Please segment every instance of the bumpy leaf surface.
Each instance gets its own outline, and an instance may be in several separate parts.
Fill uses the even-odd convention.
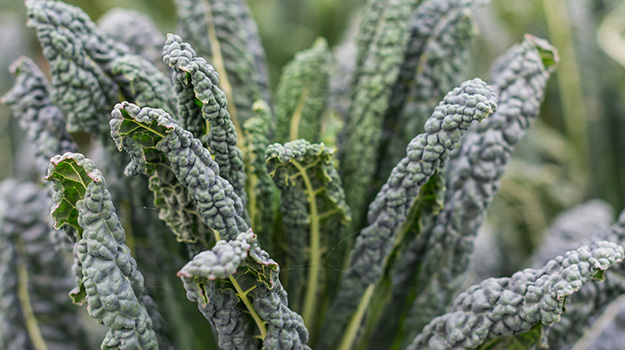
[[[77,147],[69,134],[65,130],[65,120],[63,114],[50,98],[50,88],[44,74],[29,57],[21,57],[12,64],[10,70],[16,79],[14,87],[0,99],[0,101],[12,107],[12,116],[19,120],[21,127],[26,130],[27,136],[35,146],[38,169],[41,174],[45,174],[51,157],[57,154],[76,151]]]
[[[53,214],[59,226],[72,226],[78,233],[78,239],[74,251],[77,286],[71,293],[76,302],[87,301],[89,314],[97,321],[110,329],[102,343],[102,349],[158,349],[156,336],[152,328],[152,322],[145,308],[139,301],[144,291],[143,276],[137,269],[136,263],[125,243],[126,236],[117,216],[103,177],[92,161],[77,153],[66,153],[52,158],[47,179],[53,182],[56,193]],[[71,213],[66,215],[68,208]]]
[[[466,134],[460,147],[451,157],[447,167],[449,176],[447,181],[445,207],[438,216],[431,232],[421,232],[422,237],[428,241],[416,273],[418,277],[415,283],[428,292],[420,293],[413,303],[406,327],[413,332],[409,338],[414,337],[432,318],[445,312],[452,297],[461,285],[468,267],[478,229],[482,223],[488,207],[498,188],[514,147],[521,139],[538,114],[549,75],[554,69],[558,58],[554,48],[545,41],[528,35],[524,42],[510,49],[493,66],[491,87],[499,95],[497,112],[482,123],[471,128]]]
[[[219,167],[198,139],[194,138],[191,133],[183,129],[163,110],[147,108],[140,109],[138,106],[125,102],[117,105],[112,113],[111,128],[113,137],[118,146],[125,149],[132,156],[132,163],[128,166],[129,171],[146,174],[154,172],[156,168],[151,161],[155,159],[168,165],[178,181],[188,193],[197,211],[209,227],[214,230],[217,237],[229,241],[234,240],[242,232],[246,232],[249,228],[242,216],[243,204],[228,182],[219,175]],[[304,348],[308,335],[300,316],[288,309],[285,292],[277,277],[278,266],[256,243],[252,245],[250,254],[262,267],[258,267],[259,273],[255,276],[269,276],[263,279],[257,278],[247,286],[255,288],[250,292],[254,303],[254,308],[261,318],[270,324],[264,343],[265,348]],[[243,312],[244,308],[237,299],[236,294],[230,289],[220,284],[206,282],[205,287],[205,294],[214,301],[203,307],[204,303],[200,303],[200,309],[214,326],[218,334],[220,344],[229,349],[235,349],[240,343],[243,349],[254,336],[248,328],[241,326],[248,323],[249,319]],[[275,269],[274,273],[266,272],[266,268]]]
[[[243,204],[240,199],[234,192],[230,183],[220,176],[220,168],[200,142],[187,131],[183,129],[163,110],[146,107],[142,109],[132,103],[124,102],[116,106],[112,113],[111,126],[111,134],[119,148],[127,151],[132,159],[126,171],[131,174],[158,174],[159,169],[168,167],[171,171],[169,175],[172,187],[177,186],[179,193],[183,189],[187,191],[190,202],[209,228],[218,231],[224,240],[234,239],[239,232],[245,231],[248,227],[243,218]]]
[[[367,287],[376,284],[382,275],[386,260],[394,245],[400,230],[404,224],[421,188],[438,168],[442,166],[452,151],[456,148],[461,137],[474,120],[481,121],[496,110],[496,94],[479,78],[464,83],[459,87],[449,92],[436,108],[425,126],[425,133],[418,135],[409,144],[406,157],[399,162],[369,208],[368,217],[370,224],[362,230],[356,241],[350,257],[349,269],[343,275],[340,291],[333,305],[333,311],[327,318],[324,326],[326,330],[324,339],[329,339],[328,334],[342,330],[347,320],[357,307]]]
[[[177,100],[170,79],[157,68],[143,57],[134,55],[125,55],[112,61],[110,65],[110,70],[113,77],[120,87],[125,97],[137,105],[163,109],[176,116],[177,108]]]
[[[19,183],[14,180],[4,180],[0,186],[0,348],[8,350],[42,349],[45,345],[49,350],[81,349],[87,346],[83,328],[75,309],[67,295],[72,283],[69,267],[64,264],[63,257],[60,252],[51,248],[52,243],[48,235],[49,229],[46,219],[41,214],[47,211],[48,204],[46,191],[31,183]]]
[[[615,243],[600,240],[590,247],[584,246],[549,261],[545,267],[537,270],[528,269],[515,273],[511,278],[490,278],[460,294],[454,301],[451,312],[433,319],[415,339],[408,348],[409,350],[454,349],[463,349],[474,348],[491,339],[527,332],[536,324],[549,325],[560,320],[567,297],[580,290],[583,284],[623,260],[624,252],[623,247]]]
[[[326,107],[329,89],[329,79],[331,68],[331,53],[324,38],[318,38],[310,49],[297,53],[294,59],[285,66],[276,93],[276,105],[275,109],[277,120],[275,141],[281,143],[302,139],[315,143],[320,141],[322,114]]]
[[[239,234],[235,240],[229,241],[219,241],[212,250],[200,253],[190,262],[178,272],[187,290],[189,299],[198,302],[201,310],[214,303],[206,297],[208,281],[225,280],[230,282],[227,291],[235,290],[238,297],[246,303],[250,302],[247,296],[249,295],[253,301],[253,317],[263,324],[264,331],[260,334],[265,349],[310,349],[305,344],[308,337],[308,332],[304,326],[301,317],[286,307],[286,294],[281,287],[278,277],[279,269],[277,263],[269,258],[267,253],[260,249],[256,242],[256,235],[250,230]],[[234,339],[237,348],[257,349],[257,340],[249,338]],[[246,324],[233,326],[232,328],[240,327],[248,331]],[[209,309],[216,308],[211,305]],[[227,346],[223,348],[232,348]]]
[[[386,178],[394,165],[403,155],[407,144],[416,135],[423,131],[423,126],[438,101],[449,91],[466,79],[466,70],[470,47],[470,40],[474,33],[472,15],[476,7],[486,2],[485,0],[428,0],[422,2],[411,15],[408,29],[410,37],[397,81],[393,87],[389,108],[385,116],[385,128],[382,143],[383,153],[379,161],[378,177],[382,179]]]
[[[306,140],[301,139],[289,142],[284,145],[276,144],[269,146],[266,152],[267,170],[281,192],[281,202],[282,220],[288,233],[289,259],[289,278],[288,282],[290,302],[298,308],[304,303],[304,293],[317,288],[320,276],[322,251],[330,252],[341,239],[339,234],[343,231],[343,227],[351,218],[351,213],[346,204],[340,178],[334,166],[334,150],[326,148],[323,144],[312,144]],[[321,233],[334,233],[337,237],[321,237]],[[309,294],[309,308],[316,305]],[[305,269],[309,275],[308,283],[305,283]],[[305,318],[313,316],[304,311]],[[307,311],[313,313],[312,308]]]
[[[407,30],[409,15],[418,1],[414,0],[375,0],[370,2],[366,11],[358,38],[358,56],[352,84],[352,97],[350,109],[339,145],[340,174],[344,182],[347,200],[354,216],[354,225],[359,226],[363,218],[361,213],[365,213],[367,195],[375,170],[375,166],[363,166],[363,164],[376,164],[378,156],[378,146],[381,133],[384,114],[388,108],[392,87],[398,76],[404,50],[408,40]]]
[[[625,266],[619,264],[605,273],[605,282],[591,281],[577,293],[569,298],[565,313],[563,314],[561,322],[551,325],[545,332],[547,341],[550,347],[568,349],[585,334],[593,323],[595,319],[601,315],[612,301],[625,293]],[[607,240],[623,244],[625,240],[625,216],[622,212],[618,220],[614,225],[596,231],[580,243],[588,245],[597,240]]]
[[[43,48],[43,52],[49,62],[53,85],[52,98],[66,115],[68,119],[68,130],[72,132],[83,130],[99,135],[107,131],[106,122],[109,118],[110,109],[118,101],[119,89],[108,73],[108,66],[111,61],[129,51],[125,45],[114,41],[104,35],[81,9],[56,1],[45,1],[27,1],[28,13],[28,25],[36,30],[38,38]]]
[[[268,176],[265,159],[265,152],[270,143],[271,137],[273,133],[272,122],[273,117],[269,106],[265,101],[257,100],[253,106],[255,115],[244,123],[246,147],[245,146],[246,191],[248,198],[247,206],[252,226],[259,238],[259,242],[266,251],[273,252],[274,224],[277,209],[276,190],[274,182]]]
[[[245,202],[246,197],[244,188],[245,184],[245,173],[243,167],[243,159],[241,150],[237,146],[237,132],[227,109],[226,95],[217,85],[219,81],[219,76],[212,66],[207,63],[203,58],[197,57],[193,48],[176,35],[169,35],[163,50],[163,61],[174,70],[173,80],[176,92],[178,96],[182,125],[203,141],[210,150],[220,168],[220,175],[230,183],[239,197]],[[208,132],[208,139],[203,138]]]
[[[135,10],[124,8],[113,8],[100,17],[97,22],[99,28],[111,38],[116,41],[124,44],[128,46],[130,54],[139,55],[164,71],[165,67],[162,62],[162,48],[165,42],[165,35],[158,29],[149,16]]]
[[[253,116],[252,107],[253,102],[258,99],[270,100],[270,88],[264,50],[259,37],[258,30],[245,0],[176,0],[178,10],[179,28],[182,37],[193,45],[200,56],[204,57],[215,66],[221,78],[221,88],[225,93],[229,103],[228,110],[238,131],[245,121]],[[237,134],[242,137],[242,133]]]

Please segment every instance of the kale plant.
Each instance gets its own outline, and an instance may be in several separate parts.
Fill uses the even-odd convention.
[[[10,67],[16,84],[1,100],[10,107],[35,148],[36,168],[44,181],[38,184],[6,179],[0,187],[0,349],[85,349],[101,342],[100,349],[510,349],[567,348],[576,343],[609,303],[625,292],[623,273],[625,217],[612,226],[588,224],[582,238],[568,244],[568,251],[550,248],[551,256],[509,277],[491,278],[462,290],[476,238],[514,149],[538,115],[548,80],[560,60],[551,43],[528,34],[493,63],[488,81],[466,77],[476,8],[486,5],[486,0],[370,0],[363,14],[352,64],[335,65],[336,58],[323,37],[297,55],[284,69],[275,91],[271,91],[263,46],[245,0],[178,0],[179,34],[162,35],[146,15],[115,8],[96,24],[80,9],[55,0],[27,0],[28,26],[35,31],[49,65],[51,83],[32,60],[23,56]],[[95,327],[71,304],[86,304],[89,316],[103,327]]]

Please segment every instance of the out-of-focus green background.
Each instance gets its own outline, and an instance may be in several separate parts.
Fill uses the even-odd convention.
[[[590,198],[600,198],[611,204],[617,212],[625,207],[625,37],[625,2],[621,0],[527,0],[523,1],[493,0],[475,16],[480,31],[474,41],[473,56],[470,65],[473,75],[487,79],[488,69],[494,58],[512,45],[522,40],[524,32],[548,39],[559,49],[561,61],[557,72],[550,81],[547,96],[539,120],[515,152],[499,193],[491,207],[488,218],[504,245],[514,246],[515,252],[508,256],[512,266],[517,265],[540,241],[544,230],[557,213]],[[340,44],[349,28],[357,28],[358,14],[366,0],[248,0],[257,21],[270,66],[272,85],[276,85],[282,68],[298,51],[309,47],[318,35],[325,37],[332,46]],[[22,0],[0,0],[0,95],[7,91],[13,82],[6,68],[20,54],[30,54],[45,70],[45,62],[40,53],[33,32],[25,27],[24,5]],[[0,106],[0,178],[33,176],[21,166],[29,156],[16,120],[8,119],[8,108]],[[149,15],[163,32],[175,32],[176,24],[174,0],[82,1],[66,1],[82,8],[95,20],[112,7],[132,7]],[[502,275],[510,271],[497,271]]]

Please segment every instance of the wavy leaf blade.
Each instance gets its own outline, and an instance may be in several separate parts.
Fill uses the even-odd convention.
[[[98,322],[110,328],[102,344],[102,349],[158,349],[156,336],[152,328],[152,322],[144,306],[139,302],[144,290],[142,274],[137,270],[136,262],[130,254],[130,249],[124,243],[126,236],[117,216],[103,177],[92,161],[79,154],[67,153],[61,156],[55,156],[51,161],[47,179],[54,183],[56,207],[55,213],[58,209],[58,203],[63,202],[75,209],[77,216],[69,219],[61,218],[63,226],[70,226],[79,233],[74,251],[75,257],[75,266],[81,270],[76,272],[78,286],[72,293],[78,302],[82,297],[87,302],[89,314]]]
[[[221,176],[230,183],[239,197],[246,203],[245,182],[246,176],[244,171],[243,156],[237,144],[238,137],[243,137],[243,133],[238,126],[234,124],[227,109],[226,95],[217,85],[219,81],[219,76],[213,67],[202,58],[197,56],[191,46],[183,41],[179,36],[169,34],[163,52],[163,61],[174,70],[173,78],[175,88],[179,98],[179,106],[183,128],[189,126],[195,137],[200,138],[204,144],[212,153],[220,169]]]
[[[361,298],[365,290],[378,282],[383,273],[388,256],[396,243],[397,237],[403,226],[412,224],[406,221],[422,186],[438,168],[443,165],[473,120],[481,121],[496,110],[496,95],[481,79],[474,79],[463,83],[461,86],[449,92],[437,107],[426,124],[426,132],[415,137],[408,146],[406,156],[397,165],[369,208],[368,217],[370,224],[361,231],[352,250],[348,269],[344,272],[340,290],[332,306],[333,312],[327,316],[324,325],[322,345],[330,348],[356,309],[360,308],[359,304],[369,302]],[[354,337],[361,320],[351,319],[353,332],[344,336]]]
[[[324,38],[318,38],[311,48],[296,54],[295,58],[285,66],[276,93],[276,112],[277,124],[275,142],[284,143],[298,139],[304,139],[312,143],[320,142],[322,115],[325,109],[329,91],[329,80],[331,68],[331,53]]]
[[[255,100],[260,99],[270,101],[270,90],[268,74],[264,50],[259,37],[258,30],[245,0],[176,0],[179,22],[179,29],[182,37],[196,47],[200,56],[204,57],[214,65],[222,80],[220,85],[230,103],[228,109],[237,130],[241,130],[243,123],[253,116],[252,105]],[[243,133],[238,132],[239,137],[243,137]]]
[[[491,278],[471,287],[456,297],[450,312],[433,319],[413,341],[407,349],[412,350],[420,349],[424,350],[446,348],[476,348],[488,340],[527,332],[537,324],[549,325],[559,321],[564,309],[566,298],[580,290],[582,285],[593,279],[599,273],[610,268],[623,260],[624,252],[623,247],[615,243],[600,240],[590,247],[584,246],[551,260],[541,270],[526,269],[518,272],[509,278]]]
[[[382,128],[383,118],[389,104],[392,86],[397,79],[408,36],[407,28],[409,16],[418,0],[376,0],[371,1],[364,18],[358,39],[358,56],[352,84],[352,96],[350,108],[338,149],[338,157],[340,161],[340,173],[345,185],[347,200],[354,216],[353,227],[358,228],[363,224],[364,218],[361,213],[365,212],[371,181],[376,169],[371,166],[362,166],[362,164],[375,164],[378,159],[378,147]]]
[[[555,48],[545,41],[528,35],[524,42],[513,47],[494,64],[492,88],[499,94],[498,111],[486,120],[468,131],[461,146],[452,156],[447,166],[448,177],[445,207],[437,217],[434,226],[423,235],[428,241],[414,273],[418,277],[414,282],[429,292],[419,294],[411,307],[405,327],[413,332],[407,339],[413,338],[423,326],[436,316],[445,312],[453,296],[462,283],[474,245],[474,240],[486,214],[487,209],[498,188],[514,147],[522,138],[538,114],[549,76],[558,60]]]
[[[312,144],[305,140],[295,140],[287,143],[283,146],[279,144],[272,144],[266,151],[267,170],[282,193],[281,206],[285,228],[288,233],[289,247],[293,248],[290,269],[295,269],[295,273],[289,274],[289,287],[291,302],[297,309],[302,308],[305,322],[312,328],[319,308],[317,299],[320,291],[322,251],[332,251],[334,246],[328,245],[341,239],[322,239],[321,232],[343,232],[344,227],[351,218],[351,213],[346,204],[340,178],[334,166],[333,150],[325,148],[324,144]],[[308,277],[305,284],[303,274],[296,271],[308,265]],[[309,254],[306,253],[305,242],[310,242]]]

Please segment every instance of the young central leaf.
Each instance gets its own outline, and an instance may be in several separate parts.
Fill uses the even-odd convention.
[[[346,202],[340,179],[333,163],[333,150],[325,148],[324,144],[312,144],[305,140],[296,140],[283,145],[277,144],[271,145],[266,152],[267,167],[270,175],[282,193],[281,203],[284,224],[290,240],[289,245],[293,251],[289,252],[291,272],[288,281],[290,301],[297,307],[302,307],[305,323],[311,328],[315,318],[314,312],[318,307],[316,300],[319,292],[322,251],[329,252],[340,241],[339,237],[321,237],[322,232],[337,234],[344,231],[341,226],[347,223],[352,218]],[[303,274],[297,271],[308,265],[308,279],[304,283]],[[310,242],[309,258],[307,260],[304,246],[306,242]],[[341,266],[335,266],[338,270]]]

